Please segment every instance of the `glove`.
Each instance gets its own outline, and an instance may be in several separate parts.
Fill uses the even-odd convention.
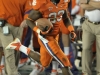
[[[71,41],[75,41],[76,35],[77,34],[73,31],[71,31],[70,34]]]
[[[74,41],[76,37],[76,33],[74,32],[74,28],[71,24],[70,26],[69,24],[68,29],[70,31],[70,35],[71,41]]]

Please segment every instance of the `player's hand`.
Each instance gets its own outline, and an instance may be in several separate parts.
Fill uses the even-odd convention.
[[[44,31],[40,31],[40,35],[46,35],[52,31],[52,27],[49,27],[49,28],[46,26]]]
[[[23,20],[21,24],[20,23],[20,27],[22,27],[23,28],[28,26],[26,22],[26,20]]]
[[[77,34],[73,31],[70,32],[71,41],[75,41],[76,35]]]
[[[36,25],[33,29],[33,31],[34,31],[43,36],[44,36],[51,32],[53,27],[51,25],[50,27],[46,26],[44,29],[44,30],[39,29]]]

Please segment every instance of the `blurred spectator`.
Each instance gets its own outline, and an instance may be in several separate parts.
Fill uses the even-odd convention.
[[[100,59],[99,61],[100,55],[100,46],[99,48],[100,40],[100,36],[99,38],[100,34],[100,10],[99,12],[100,7],[99,4],[100,6],[100,1],[98,0],[91,0],[86,2],[86,0],[84,1],[85,0],[80,0],[80,6],[81,6],[83,10],[85,10],[84,16],[85,14],[85,20],[82,25],[82,32],[83,30],[82,39],[83,44],[82,57],[82,71],[84,75],[92,75],[92,70],[91,72],[92,68],[92,54],[93,56],[92,51],[92,47],[95,40],[96,42],[96,62],[97,60],[96,67],[97,75],[100,75],[100,65],[99,67]]]

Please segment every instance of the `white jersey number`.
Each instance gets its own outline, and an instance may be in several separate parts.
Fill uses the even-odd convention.
[[[33,0],[32,4],[34,7],[37,3],[37,1],[35,0]]]
[[[53,23],[59,22],[62,18],[63,13],[64,15],[64,10],[61,10],[57,13],[54,12],[49,14],[49,16],[48,20],[52,22]]]

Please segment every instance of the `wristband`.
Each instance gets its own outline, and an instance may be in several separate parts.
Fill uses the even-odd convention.
[[[68,29],[70,32],[74,31],[74,28],[71,24],[70,26],[69,24]]]
[[[33,31],[37,32],[39,35],[41,31],[36,25],[33,29]]]

